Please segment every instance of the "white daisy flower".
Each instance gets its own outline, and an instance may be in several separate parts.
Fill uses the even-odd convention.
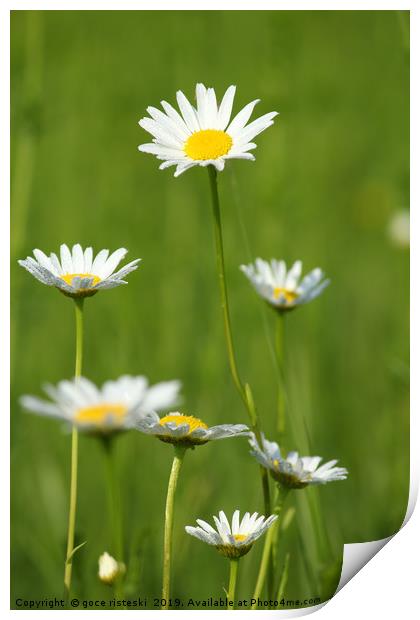
[[[255,264],[241,265],[240,268],[250,281],[258,294],[279,311],[289,311],[300,305],[306,304],[321,294],[330,281],[324,279],[324,272],[319,268],[314,269],[300,281],[302,270],[302,262],[297,260],[287,272],[286,262],[273,259],[269,262],[257,257]]]
[[[229,558],[234,559],[241,557],[249,552],[253,544],[277,519],[277,515],[272,515],[266,519],[264,515],[260,516],[256,512],[251,515],[248,511],[240,521],[240,513],[237,509],[233,514],[231,525],[224,512],[219,511],[219,517],[213,516],[216,527],[216,529],[206,522],[200,519],[196,520],[199,527],[186,526],[185,529],[187,533],[210,545],[215,546],[220,553]]]
[[[57,288],[66,295],[77,298],[91,296],[100,290],[113,288],[127,283],[123,278],[137,268],[140,259],[136,259],[117,271],[115,269],[128,252],[125,248],[119,248],[110,255],[108,249],[102,249],[94,258],[91,246],[83,250],[80,244],[75,244],[71,251],[65,243],[60,246],[60,260],[55,253],[51,253],[49,257],[39,249],[32,250],[35,258],[28,256],[25,260],[21,260],[17,262],[42,283]]]
[[[319,466],[322,460],[320,456],[310,457],[299,457],[298,452],[289,452],[285,460],[281,455],[281,451],[277,443],[268,441],[263,437],[263,449],[261,449],[253,433],[249,441],[251,448],[251,455],[254,456],[259,463],[269,470],[273,478],[285,487],[291,489],[299,489],[311,485],[325,484],[333,481],[346,479],[348,473],[347,469],[340,467],[335,467],[337,460],[333,460]]]
[[[217,170],[223,171],[226,159],[242,159],[255,160],[250,151],[257,147],[251,140],[271,125],[278,112],[271,112],[260,117],[247,125],[258,99],[248,104],[230,121],[236,88],[230,85],[218,106],[214,88],[207,88],[202,84],[196,84],[197,107],[195,109],[182,92],[178,91],[176,95],[180,113],[166,101],[161,102],[164,112],[151,106],[146,109],[151,118],[147,117],[141,119],[138,124],[154,137],[152,143],[143,144],[138,147],[140,151],[153,154],[162,161],[160,169],[176,166],[175,178],[195,165],[204,166],[213,165]]]
[[[107,381],[99,388],[83,376],[72,381],[60,381],[57,386],[47,385],[43,388],[51,400],[46,401],[33,396],[23,396],[20,400],[22,406],[30,412],[61,419],[71,424],[75,424],[80,430],[92,433],[106,434],[131,428],[135,421],[155,410],[164,410],[177,403],[181,385],[179,381],[161,382],[149,387],[147,379],[143,376],[123,376],[114,381]]]
[[[109,553],[105,552],[99,557],[98,564],[98,576],[100,580],[104,583],[108,585],[113,585],[118,577],[124,574],[126,569],[124,564],[115,560]]]
[[[237,436],[249,435],[249,431],[248,427],[242,424],[227,424],[214,426],[209,428],[203,421],[193,416],[182,414],[178,412],[171,412],[161,418],[155,413],[150,414],[143,418],[135,421],[134,427],[141,432],[152,435],[167,443],[182,445],[189,447],[205,444],[209,441]]]

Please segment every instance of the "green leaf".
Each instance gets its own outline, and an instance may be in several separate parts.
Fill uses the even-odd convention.
[[[66,562],[67,564],[70,563],[70,562],[77,551],[81,549],[87,542],[88,541],[85,541],[83,542],[74,548],[73,549],[70,554],[67,558]]]

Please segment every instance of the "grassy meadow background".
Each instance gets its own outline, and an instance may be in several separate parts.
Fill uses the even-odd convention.
[[[191,97],[198,80],[215,87],[219,97],[232,82],[238,87],[234,110],[259,97],[256,114],[279,110],[274,126],[258,137],[257,162],[230,162],[220,180],[232,320],[241,376],[251,383],[267,436],[275,439],[276,369],[273,359],[274,314],[263,305],[237,267],[256,256],[303,260],[305,271],[320,265],[333,282],[319,299],[287,317],[287,379],[290,407],[285,447],[340,460],[351,472],[347,481],[295,493],[290,504],[298,509],[279,552],[292,554],[286,598],[326,597],[334,591],[340,574],[342,543],[367,541],[388,536],[399,528],[406,510],[409,481],[408,357],[409,353],[409,253],[391,245],[386,231],[392,213],[409,205],[409,86],[408,12],[117,12],[13,12],[11,16],[12,50],[12,535],[12,608],[16,598],[61,597],[67,516],[70,438],[57,422],[22,413],[17,400],[22,393],[40,394],[41,384],[71,377],[74,365],[73,304],[58,292],[41,285],[15,263],[37,247],[51,253],[63,243],[129,249],[128,259],[144,258],[139,270],[129,276],[129,286],[102,293],[86,302],[84,374],[98,383],[125,373],[147,375],[152,382],[176,378],[183,380],[184,409],[211,424],[246,421],[244,410],[229,378],[217,288],[207,173],[197,168],[174,180],[171,171],[160,172],[153,156],[137,153],[137,145],[150,139],[137,124],[147,107],[165,99],[174,104],[177,88]],[[249,456],[245,439],[216,442],[187,454],[177,496],[172,595],[201,598],[224,595],[228,574],[228,563],[210,548],[183,533],[183,527],[220,509],[262,510],[258,469]],[[172,452],[170,447],[133,431],[118,438],[118,461],[124,505],[128,596],[160,596],[163,510]],[[95,439],[81,437],[77,542],[88,541],[74,561],[73,594],[92,599],[110,596],[111,591],[97,580],[97,558],[110,545],[102,454]],[[239,597],[252,594],[263,545],[259,542],[241,564]],[[295,437],[307,436],[298,446]]]

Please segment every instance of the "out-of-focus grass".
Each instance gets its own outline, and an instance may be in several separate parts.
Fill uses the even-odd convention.
[[[102,293],[86,303],[85,374],[99,383],[124,373],[144,373],[153,381],[180,377],[184,383],[184,408],[211,423],[246,421],[228,374],[216,281],[206,172],[194,169],[175,181],[169,171],[159,172],[154,158],[137,153],[136,145],[149,139],[136,123],[148,105],[174,99],[178,87],[192,97],[196,81],[214,85],[220,94],[231,82],[239,85],[235,109],[260,96],[259,113],[280,110],[275,126],[259,137],[256,163],[233,162],[220,179],[234,333],[242,375],[252,384],[267,435],[275,436],[276,374],[266,336],[273,334],[273,315],[261,305],[237,267],[255,255],[302,259],[307,270],[320,264],[333,281],[321,298],[287,318],[287,372],[291,414],[285,446],[337,459],[351,471],[348,481],[294,494],[297,513],[280,548],[281,562],[291,552],[286,598],[306,598],[333,591],[339,577],[342,542],[375,540],[397,531],[405,512],[408,489],[408,255],[390,246],[385,229],[392,210],[408,205],[409,126],[407,12],[12,12],[12,330],[12,607],[16,597],[36,598],[61,594],[67,511],[69,439],[56,422],[23,414],[16,401],[21,393],[39,393],[41,383],[72,376],[75,337],[71,302],[55,291],[42,286],[16,265],[16,258],[28,255],[34,246],[54,252],[62,242],[113,248],[124,246],[145,260],[125,288]],[[261,509],[258,469],[249,457],[245,439],[210,444],[187,455],[178,493],[175,530],[174,596],[220,596],[227,581],[227,563],[212,550],[184,534],[183,526],[220,509]],[[164,498],[171,457],[170,448],[133,432],[118,439],[131,596],[159,596]],[[89,541],[75,559],[74,593],[93,599],[110,594],[96,578],[97,558],[109,545],[102,453],[93,439],[81,438],[77,541]],[[328,545],[318,550],[316,534],[303,540],[298,525],[313,503],[321,505],[321,537],[328,533]],[[240,596],[251,596],[261,551],[261,543],[242,561]],[[295,445],[304,428],[308,445]]]

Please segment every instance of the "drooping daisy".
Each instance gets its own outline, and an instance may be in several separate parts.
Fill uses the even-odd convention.
[[[277,515],[272,515],[266,519],[263,515],[259,516],[257,512],[251,514],[247,511],[240,521],[240,513],[237,509],[233,514],[231,525],[224,512],[220,511],[218,517],[213,516],[216,527],[216,529],[206,522],[200,519],[196,520],[199,527],[186,526],[185,529],[187,533],[210,545],[214,546],[221,553],[225,556],[231,559],[240,558],[250,551],[253,544],[277,519]]]
[[[128,252],[125,248],[119,248],[110,255],[108,249],[102,249],[94,258],[91,246],[83,250],[80,244],[75,244],[71,250],[63,243],[60,247],[60,260],[55,253],[51,253],[49,257],[39,249],[32,250],[35,258],[28,256],[25,260],[21,260],[17,262],[37,279],[44,284],[55,287],[68,296],[76,298],[92,296],[100,290],[109,289],[127,283],[123,278],[137,268],[140,259],[135,259],[119,270],[115,271],[118,265]]]
[[[155,436],[164,442],[188,447],[192,447],[196,445],[201,445],[213,440],[221,439],[238,436],[248,435],[249,431],[248,427],[242,424],[227,424],[210,427],[200,419],[190,415],[186,415],[178,412],[171,412],[161,418],[155,412],[135,421],[134,427],[141,432]]]
[[[23,407],[31,412],[51,417],[59,418],[77,426],[80,430],[97,434],[107,434],[131,428],[136,420],[153,411],[166,409],[177,403],[181,385],[179,381],[161,382],[149,387],[147,379],[143,376],[123,376],[114,381],[107,381],[99,389],[94,383],[83,377],[70,381],[66,380],[59,382],[57,386],[47,385],[43,388],[51,400],[46,401],[33,396],[23,396],[20,400]]]
[[[213,88],[207,88],[202,84],[196,84],[196,108],[192,106],[184,94],[179,90],[176,95],[180,113],[166,101],[161,102],[164,112],[151,106],[146,109],[150,117],[141,118],[139,125],[154,137],[152,143],[143,144],[138,147],[140,151],[153,154],[162,161],[160,170],[176,165],[175,178],[195,165],[204,166],[213,165],[217,170],[223,171],[226,159],[242,159],[255,160],[254,156],[249,152],[257,147],[251,140],[271,125],[278,112],[271,112],[260,117],[247,125],[258,99],[248,104],[230,121],[236,87],[231,85],[225,93],[219,105]]]
[[[269,470],[274,479],[286,488],[291,489],[300,489],[310,485],[314,485],[325,484],[329,482],[346,479],[348,473],[347,469],[340,467],[336,467],[337,460],[330,461],[320,466],[322,458],[318,456],[312,457],[299,457],[298,452],[290,452],[285,459],[282,457],[280,449],[277,443],[268,441],[263,437],[263,448],[261,449],[253,433],[249,441],[251,448],[251,455],[254,456],[259,463]]]
[[[250,281],[259,295],[280,312],[289,311],[300,305],[306,304],[321,294],[330,281],[325,279],[323,271],[319,268],[315,268],[300,281],[302,269],[302,262],[297,260],[287,272],[286,262],[273,259],[269,262],[257,257],[255,264],[241,265],[240,268]]]

